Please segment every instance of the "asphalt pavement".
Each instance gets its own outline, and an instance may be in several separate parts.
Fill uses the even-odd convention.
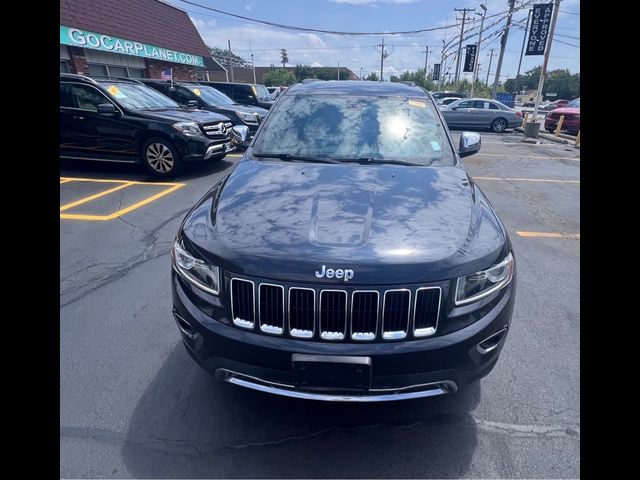
[[[228,156],[224,161],[196,166],[168,185],[159,185],[141,169],[127,166],[77,162],[61,162],[60,279],[60,475],[65,478],[194,477],[379,478],[440,477],[576,478],[580,476],[580,320],[579,301],[580,165],[579,148],[548,142],[536,145],[519,143],[522,136],[511,131],[499,135],[482,132],[482,152],[463,160],[469,172],[495,207],[510,233],[518,265],[517,299],[511,329],[497,366],[485,379],[451,396],[378,404],[334,404],[276,397],[223,384],[198,367],[186,353],[171,314],[169,252],[180,221],[189,208],[238,161],[239,156]]]

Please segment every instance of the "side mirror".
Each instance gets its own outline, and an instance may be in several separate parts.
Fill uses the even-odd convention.
[[[459,108],[456,106],[452,106],[454,107],[449,107],[451,111],[452,110],[456,110]]]
[[[194,100],[188,100],[187,103],[187,107],[192,108],[197,108],[198,106],[198,101]]]
[[[460,157],[464,157],[472,155],[476,153],[480,150],[481,144],[481,138],[480,134],[473,132],[462,132],[459,142],[459,152]]]
[[[232,133],[234,142],[240,145],[244,145],[247,141],[249,134],[249,128],[245,125],[237,125],[232,127]]]
[[[107,104],[99,104],[97,107],[97,112],[100,114],[107,115],[111,114],[112,115],[117,113],[117,109],[114,105],[110,103],[105,103]]]

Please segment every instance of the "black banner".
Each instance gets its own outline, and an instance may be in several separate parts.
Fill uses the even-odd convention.
[[[438,81],[440,78],[440,64],[434,64],[433,68],[432,79],[434,81]]]
[[[546,3],[544,4],[534,4],[532,11],[531,23],[526,51],[525,55],[544,55],[547,40],[549,33],[553,8],[553,3]]]
[[[476,54],[477,44],[467,44],[466,47],[466,52],[464,64],[463,72],[473,72],[474,70]]]

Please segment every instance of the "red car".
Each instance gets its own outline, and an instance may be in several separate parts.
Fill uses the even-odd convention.
[[[557,108],[562,108],[566,106],[569,102],[569,100],[563,99],[559,99],[552,102],[554,109]]]
[[[554,132],[557,126],[560,116],[564,116],[564,122],[563,120],[562,130],[572,135],[576,135],[580,130],[580,98],[570,101],[565,107],[553,110],[546,115],[545,122],[545,129],[550,132]]]

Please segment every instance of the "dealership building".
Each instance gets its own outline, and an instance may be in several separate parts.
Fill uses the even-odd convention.
[[[96,76],[111,76],[135,78],[161,78],[161,72],[170,71],[176,80],[207,80],[213,72],[227,73],[223,66],[214,60],[187,12],[160,0],[60,0],[60,71]]]

